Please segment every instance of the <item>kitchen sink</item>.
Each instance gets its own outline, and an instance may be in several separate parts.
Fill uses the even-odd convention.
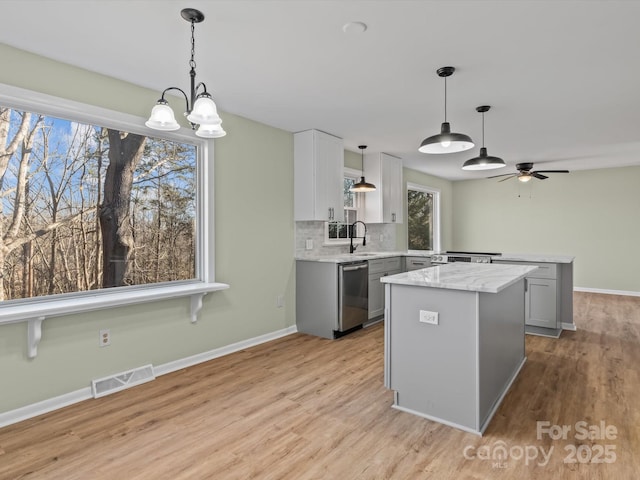
[[[366,257],[376,256],[378,254],[372,253],[354,253],[353,256]]]

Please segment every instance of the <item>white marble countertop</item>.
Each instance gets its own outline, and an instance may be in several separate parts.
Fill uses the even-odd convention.
[[[542,254],[520,253],[504,253],[499,256],[493,256],[491,261],[500,261],[498,260],[509,261],[533,262],[544,263],[572,263],[576,257],[570,255],[556,254]]]
[[[522,265],[486,264],[473,264],[458,262],[454,263],[430,267],[418,270],[382,277],[380,281],[384,283],[428,287],[489,293],[497,293],[521,279],[539,267]]]
[[[361,251],[356,251],[354,254],[344,253],[332,255],[300,255],[296,256],[296,260],[336,263],[345,263],[366,260],[371,260],[395,257],[430,257],[435,254],[429,253],[421,253],[402,251],[372,252]],[[576,257],[570,255],[556,254],[507,253],[504,253],[498,256],[492,256],[492,261],[512,261],[523,262],[546,263],[572,263]]]
[[[386,258],[399,257],[414,256],[431,257],[432,254],[420,253],[409,253],[405,251],[369,252],[363,251],[357,251],[352,254],[320,255],[296,256],[295,260],[335,263],[343,263],[367,260],[372,260]]]

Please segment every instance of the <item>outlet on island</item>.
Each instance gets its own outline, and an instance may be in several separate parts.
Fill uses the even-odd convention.
[[[439,323],[438,316],[438,312],[427,311],[425,310],[420,310],[420,315],[419,320],[421,323],[425,323],[434,325],[438,325]]]

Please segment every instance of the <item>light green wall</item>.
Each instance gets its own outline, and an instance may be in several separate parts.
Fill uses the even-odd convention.
[[[291,133],[266,126],[232,114],[220,112],[228,136],[215,140],[215,187],[211,200],[215,218],[215,252],[216,280],[232,285],[229,290],[206,295],[198,323],[190,324],[188,298],[49,319],[44,322],[42,340],[35,360],[26,359],[26,324],[0,326],[0,413],[89,386],[90,380],[149,363],[158,365],[295,325],[293,187],[293,137]],[[65,65],[0,44],[0,64],[6,66],[0,72],[0,82],[144,117],[158,98],[158,93],[121,81]],[[98,348],[98,331],[102,328],[111,328],[112,346]],[[275,308],[277,295],[285,295],[285,308]]]
[[[453,224],[453,187],[451,181],[419,172],[415,170],[403,168],[403,179],[404,191],[403,196],[405,216],[407,211],[407,183],[411,183],[433,188],[440,190],[440,218],[441,240],[441,250],[451,249],[453,240],[452,228]],[[398,250],[407,250],[407,221],[402,224],[397,226],[397,246]]]
[[[570,254],[576,257],[574,268],[574,285],[578,287],[635,292],[640,292],[640,262],[636,253],[640,240],[640,167],[627,167],[572,172],[568,174],[551,174],[549,179],[542,181],[533,180],[524,184],[514,179],[501,182],[487,179],[453,182],[454,217],[453,230],[453,248],[463,250]]]
[[[344,167],[351,168],[356,170],[361,171],[362,167],[362,161],[361,154],[347,150],[344,150]]]

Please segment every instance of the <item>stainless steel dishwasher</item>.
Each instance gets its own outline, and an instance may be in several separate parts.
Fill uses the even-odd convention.
[[[346,332],[353,328],[360,326],[368,320],[368,263],[367,261],[339,265],[339,276],[338,283],[339,293],[338,297],[339,303],[339,325],[338,332]]]

